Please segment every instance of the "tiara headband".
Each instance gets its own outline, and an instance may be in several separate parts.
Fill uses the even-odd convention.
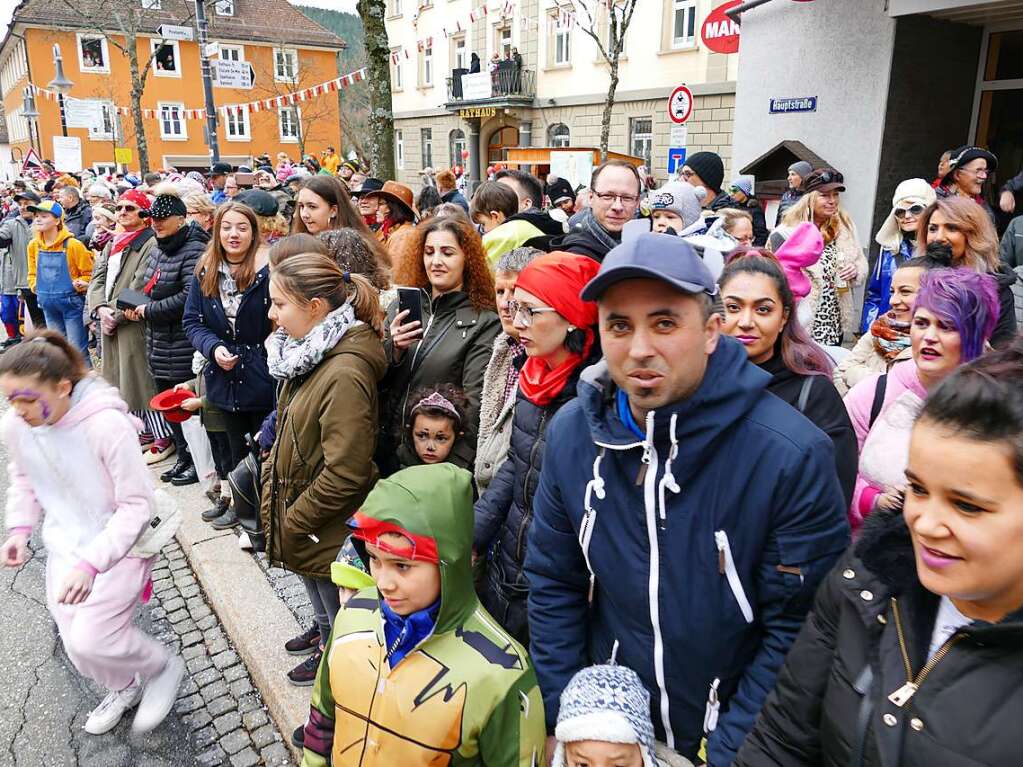
[[[417,403],[412,409],[409,417],[414,417],[415,413],[420,410],[429,407],[440,409],[450,414],[460,426],[461,424],[461,417],[453,404],[446,398],[438,392],[434,391]]]

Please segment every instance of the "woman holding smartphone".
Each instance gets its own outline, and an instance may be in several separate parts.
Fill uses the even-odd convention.
[[[443,217],[417,228],[415,246],[406,261],[396,266],[395,284],[412,290],[399,289],[399,299],[389,310],[389,336],[385,344],[390,368],[382,386],[384,391],[378,464],[385,475],[398,469],[398,450],[404,451],[405,465],[413,463],[412,447],[403,443],[401,421],[410,391],[447,382],[463,389],[468,401],[464,438],[457,444],[450,461],[471,471],[474,463],[483,377],[501,323],[496,313],[494,284],[480,236],[468,223]],[[418,307],[422,320],[410,318]]]
[[[248,206],[230,201],[220,206],[215,218],[211,243],[199,261],[187,296],[183,320],[185,332],[194,347],[213,364],[206,365],[203,372],[208,401],[223,412],[230,446],[232,467],[237,465],[247,453],[246,434],[255,435],[274,402],[274,382],[268,371],[265,342],[272,329],[269,317],[269,271],[267,249],[260,245],[258,217]]]

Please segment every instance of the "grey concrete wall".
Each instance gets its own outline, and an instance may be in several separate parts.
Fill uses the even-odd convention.
[[[891,196],[900,181],[915,177],[933,179],[940,153],[968,142],[982,35],[982,27],[958,24],[925,16],[906,16],[898,19],[879,170],[878,189],[871,233],[875,233],[891,209]],[[878,249],[872,242],[872,252]]]
[[[885,14],[885,0],[817,0],[811,3],[773,2],[752,10],[743,15],[734,122],[734,167],[742,167],[783,140],[798,139],[845,174],[847,189],[842,201],[857,225],[862,245],[870,238],[896,22]],[[768,112],[770,98],[818,96],[818,107],[815,113],[772,115]]]

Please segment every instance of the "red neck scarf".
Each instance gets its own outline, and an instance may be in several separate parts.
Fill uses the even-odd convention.
[[[113,241],[111,248],[112,254],[116,254],[127,248],[147,227],[143,227],[133,231],[126,231],[114,234]]]
[[[546,407],[563,391],[575,371],[587,358],[592,347],[594,338],[592,329],[586,329],[586,338],[583,354],[571,354],[561,365],[552,369],[543,358],[529,357],[521,369],[519,380],[519,387],[528,400],[539,407]]]

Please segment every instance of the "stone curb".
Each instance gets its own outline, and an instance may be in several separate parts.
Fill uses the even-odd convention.
[[[230,531],[218,532],[201,520],[199,513],[210,505],[197,484],[186,488],[168,488],[182,506],[183,518],[177,537],[190,565],[238,654],[242,659],[274,722],[295,758],[296,764],[301,761],[301,752],[290,744],[292,730],[306,722],[312,688],[299,688],[288,683],[284,674],[297,663],[283,648],[284,643],[302,631],[293,614],[279,598],[251,554],[238,548],[237,535]]]

